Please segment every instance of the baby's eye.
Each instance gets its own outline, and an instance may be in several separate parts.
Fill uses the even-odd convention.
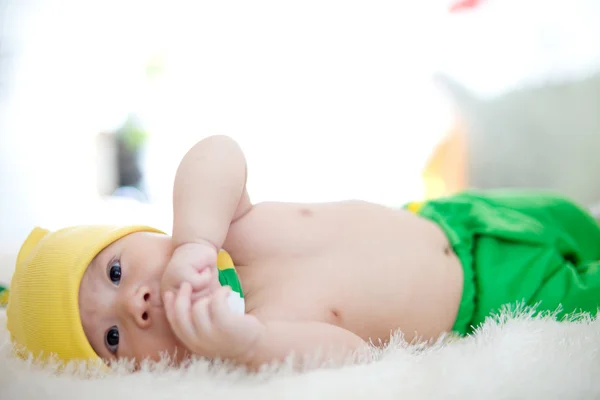
[[[121,277],[121,268],[120,261],[118,260],[114,260],[109,263],[109,264],[107,268],[107,274],[111,282],[116,285],[119,285]]]
[[[119,332],[117,327],[113,325],[106,333],[105,339],[105,343],[108,349],[112,354],[116,353],[118,349],[119,339]]]

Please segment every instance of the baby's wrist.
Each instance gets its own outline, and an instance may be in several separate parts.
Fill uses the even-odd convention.
[[[204,239],[193,239],[195,240],[183,242],[176,245],[175,251],[182,249],[209,249],[216,254],[219,252],[219,248],[215,244],[208,240]]]

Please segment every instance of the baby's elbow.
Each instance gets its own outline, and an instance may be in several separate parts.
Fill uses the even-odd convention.
[[[246,161],[242,149],[236,141],[225,135],[214,135],[202,139],[189,149],[181,161],[179,168],[195,170],[200,166],[209,170],[234,171],[241,176],[245,178]]]
[[[245,169],[246,163],[245,156],[238,142],[229,136],[223,135],[215,135],[204,138],[194,146],[198,152],[211,158],[218,159],[222,163],[234,164]]]
[[[214,135],[208,136],[200,140],[194,147],[209,148],[213,150],[224,148],[225,149],[229,149],[233,148],[240,149],[239,143],[229,136],[220,134],[218,135]]]

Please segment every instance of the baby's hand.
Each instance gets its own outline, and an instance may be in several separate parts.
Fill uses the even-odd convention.
[[[188,282],[191,286],[193,299],[197,299],[212,293],[220,287],[216,265],[217,259],[217,251],[213,246],[207,243],[187,243],[178,247],[174,252],[169,263],[164,271],[161,283],[161,292],[163,295],[168,291],[176,293],[184,282]]]
[[[183,283],[177,293],[167,292],[164,297],[166,315],[173,331],[182,343],[193,353],[206,357],[239,361],[243,362],[245,358],[249,357],[254,346],[261,338],[265,330],[264,325],[253,315],[235,313],[228,305],[227,298],[231,290],[228,286],[222,287],[214,293],[194,302],[191,297],[192,292],[190,284]]]

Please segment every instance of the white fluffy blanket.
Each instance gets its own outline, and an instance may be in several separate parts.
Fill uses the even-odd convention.
[[[442,398],[471,399],[585,399],[600,398],[600,319],[580,318],[576,321],[558,323],[551,319],[532,318],[526,313],[508,315],[487,322],[474,336],[459,340],[448,338],[431,346],[409,345],[397,337],[388,348],[379,351],[373,350],[374,361],[360,364],[293,372],[287,365],[258,375],[248,375],[238,371],[229,371],[222,367],[211,367],[200,359],[186,369],[170,369],[162,365],[135,373],[115,370],[105,377],[82,377],[71,374],[59,374],[11,357],[3,312],[0,316],[0,351],[0,399],[96,399],[100,400],[167,399],[245,399],[438,399]]]

